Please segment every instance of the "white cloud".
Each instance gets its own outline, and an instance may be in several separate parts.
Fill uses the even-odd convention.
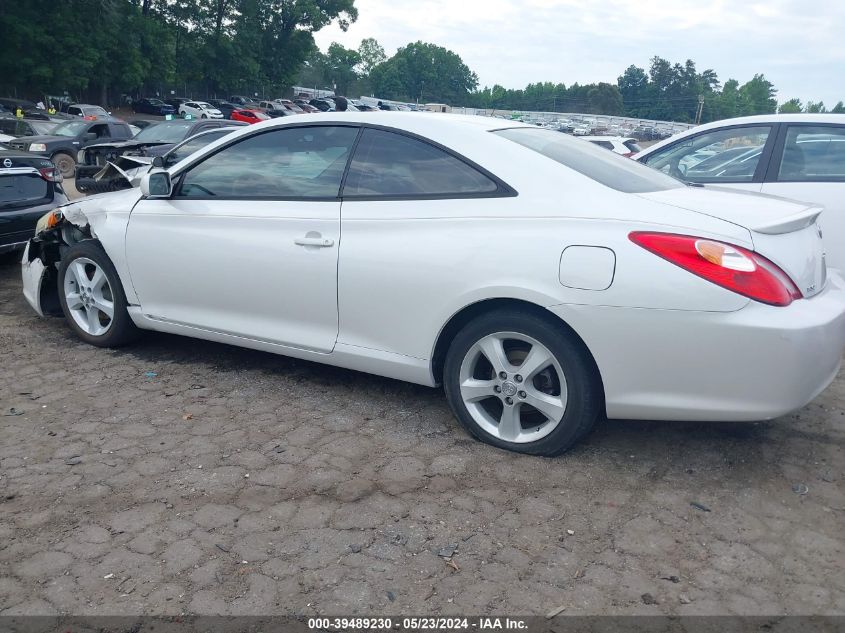
[[[324,50],[333,40],[354,48],[366,37],[376,37],[390,55],[400,46],[419,39],[453,49],[478,74],[482,86],[497,84],[518,89],[531,82],[550,81],[566,83],[613,82],[631,63],[647,68],[650,57],[657,55],[678,63],[692,58],[699,69],[714,68],[722,81],[733,77],[743,82],[762,72],[779,88],[779,99],[824,100],[829,107],[845,97],[845,48],[840,44],[845,28],[845,3],[840,0],[817,0],[811,4],[797,0],[766,0],[762,2],[722,0],[356,0],[360,19],[345,33],[333,25],[316,34],[317,42]]]

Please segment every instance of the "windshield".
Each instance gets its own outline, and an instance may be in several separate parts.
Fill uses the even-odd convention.
[[[209,103],[203,102],[197,102],[197,105],[202,109],[213,109],[213,108]]]
[[[57,126],[57,124],[53,122],[48,122],[30,121],[29,123],[33,130],[37,135],[50,135]]]
[[[89,124],[83,121],[70,121],[59,125],[52,130],[51,134],[64,137],[74,137],[80,134],[87,128]]]
[[[171,150],[164,157],[165,166],[170,166],[175,164],[196,151],[230,133],[233,130],[226,128],[221,129],[196,136],[189,139]]]
[[[168,121],[149,126],[137,134],[133,139],[138,141],[149,142],[176,143],[182,140],[195,123],[191,121]]]
[[[577,139],[556,131],[538,128],[513,128],[492,132],[539,153],[608,187],[627,193],[641,193],[665,190],[683,186],[678,180],[588,142]]]
[[[83,108],[83,111],[86,116],[107,116],[108,112],[101,107],[97,106],[90,106]]]

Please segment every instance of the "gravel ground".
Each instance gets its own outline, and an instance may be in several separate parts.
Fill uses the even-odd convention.
[[[452,418],[441,391],[232,347],[153,333],[122,351],[100,350],[77,341],[61,320],[36,318],[22,299],[17,265],[0,264],[0,614],[485,614],[545,614],[564,606],[567,614],[845,614],[845,493],[843,489],[845,376],[798,414],[760,424],[698,424],[616,421],[603,423],[580,447],[555,460],[513,455],[470,440]]]

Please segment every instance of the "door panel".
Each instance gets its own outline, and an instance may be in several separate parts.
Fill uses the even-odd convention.
[[[337,337],[337,265],[340,234],[340,209],[339,190],[344,169],[359,128],[352,126],[313,126],[307,125],[265,130],[242,136],[222,148],[213,149],[176,176],[176,188],[168,199],[142,199],[133,210],[127,230],[127,260],[133,284],[145,315],[229,334],[320,352],[331,352]]]
[[[332,351],[337,335],[337,264],[340,202],[311,201],[141,200],[132,212],[127,230],[126,253],[132,282],[145,315],[202,328],[322,352]],[[294,243],[312,233],[334,242],[330,247],[304,246]]]

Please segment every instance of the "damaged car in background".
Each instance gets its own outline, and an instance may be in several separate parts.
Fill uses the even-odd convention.
[[[89,194],[120,190],[138,186],[141,175],[146,172],[157,156],[159,166],[171,166],[183,157],[245,124],[231,121],[209,120],[194,121],[190,120],[171,120],[148,126],[126,142],[96,144],[79,151],[76,173],[76,187],[79,192]]]

